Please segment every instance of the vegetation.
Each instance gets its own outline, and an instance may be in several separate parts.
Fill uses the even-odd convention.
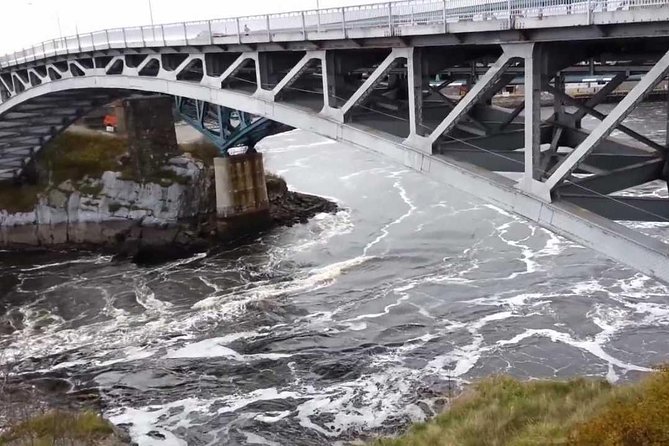
[[[103,188],[100,184],[90,184],[84,180],[88,178],[100,178],[105,171],[121,171],[123,180],[138,181],[130,166],[122,166],[120,161],[127,152],[127,140],[112,136],[97,134],[83,134],[71,132],[65,132],[54,139],[41,151],[35,161],[39,179],[39,184],[0,184],[0,210],[4,209],[11,213],[32,211],[37,201],[37,197],[51,185],[57,185],[67,180],[78,183],[77,188],[84,195],[97,196]],[[179,147],[208,166],[213,165],[213,158],[219,155],[218,149],[208,141],[183,145]],[[154,177],[141,179],[145,182],[153,182],[165,187],[175,183],[187,186],[190,180],[170,170],[164,170]]]
[[[114,434],[114,428],[109,422],[93,412],[78,412],[52,411],[19,423],[9,428],[9,430],[0,436],[0,446],[20,445],[24,444],[34,446],[50,446],[58,444],[80,444],[91,445]]]
[[[197,142],[180,145],[181,150],[187,153],[190,153],[193,158],[200,160],[207,166],[213,166],[213,158],[221,156],[219,149],[214,145],[207,141],[200,141],[202,142]]]
[[[375,446],[545,446],[555,445],[586,446],[657,446],[669,444],[669,369],[662,369],[637,385],[613,386],[603,380],[539,381],[522,382],[508,377],[493,377],[477,383],[455,400],[449,410],[430,421],[414,425],[404,436],[392,439],[379,439],[371,443]]]
[[[43,178],[53,184],[59,184],[66,180],[79,181],[86,177],[98,178],[107,170],[118,170],[119,160],[127,151],[127,140],[108,136],[89,134],[82,134],[66,132],[56,138],[42,150],[37,160],[41,171],[49,172],[50,178]]]

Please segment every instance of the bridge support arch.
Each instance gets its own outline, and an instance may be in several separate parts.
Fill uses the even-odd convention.
[[[145,51],[88,58],[82,56],[36,62],[28,71],[53,73],[44,77],[26,76],[23,67],[0,71],[3,98],[0,104],[0,151],[16,151],[20,160],[33,155],[52,134],[45,121],[61,127],[91,103],[85,102],[96,96],[101,100],[142,92],[163,94],[194,101],[202,126],[205,107],[229,107],[367,149],[372,149],[442,182],[464,190],[658,278],[669,281],[668,245],[611,221],[632,216],[640,220],[669,219],[667,199],[633,200],[626,197],[606,198],[612,192],[660,178],[665,159],[664,148],[620,124],[630,111],[669,71],[669,53],[660,45],[654,48],[648,73],[608,117],[593,108],[607,95],[595,95],[584,105],[576,102],[578,110],[569,114],[562,105],[574,105],[561,86],[562,71],[603,51],[599,43],[508,42],[468,46],[411,45],[399,38],[393,46],[371,49],[303,48],[293,51],[284,47],[265,52],[241,46],[238,52],[212,51],[191,47],[182,53]],[[490,104],[493,96],[521,76],[526,93],[524,101],[510,110]],[[459,97],[445,93],[446,87],[466,72],[471,86]],[[625,131],[645,148],[619,142],[607,137],[615,128]],[[586,113],[603,120],[590,135],[577,125]],[[554,113],[545,119],[538,110],[546,93],[555,99]],[[46,115],[56,104],[71,106],[72,115]],[[626,75],[620,72],[602,89],[611,93]],[[626,43],[616,48],[624,59],[629,48],[642,48]],[[497,172],[520,174],[519,182]],[[43,124],[26,131],[26,123]],[[277,61],[284,56],[288,63]]]

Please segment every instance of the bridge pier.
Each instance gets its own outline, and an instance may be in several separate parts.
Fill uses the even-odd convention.
[[[269,217],[269,203],[264,170],[262,153],[253,152],[214,159],[216,203],[217,216],[224,223],[262,225]]]
[[[168,159],[179,154],[172,110],[173,100],[167,96],[155,96],[151,97],[130,98],[123,101],[123,107],[125,111],[125,125],[128,137],[128,152],[134,175],[138,178],[150,178],[159,172],[165,165]]]

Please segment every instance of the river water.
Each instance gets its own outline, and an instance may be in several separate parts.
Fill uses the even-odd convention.
[[[18,362],[18,370],[65,378],[74,389],[100,387],[108,418],[127,427],[139,445],[300,445],[341,444],[375,435],[388,434],[439,409],[455,386],[492,373],[508,373],[520,377],[602,376],[612,381],[634,379],[650,368],[669,359],[669,302],[666,287],[636,272],[452,188],[441,185],[373,153],[326,140],[299,130],[270,138],[262,144],[268,169],[283,175],[294,189],[335,199],[343,209],[335,215],[319,215],[307,224],[275,230],[246,245],[145,269],[95,254],[26,256],[6,253],[0,255],[0,315],[20,322],[20,330],[0,336],[1,362]],[[654,138],[664,138],[664,113],[660,104],[643,104],[628,123]]]

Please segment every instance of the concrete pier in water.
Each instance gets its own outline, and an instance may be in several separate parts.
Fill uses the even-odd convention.
[[[248,153],[213,159],[214,160],[217,217],[228,222],[241,219],[246,220],[251,218],[258,219],[258,224],[269,219],[269,203],[266,185],[262,153]]]

